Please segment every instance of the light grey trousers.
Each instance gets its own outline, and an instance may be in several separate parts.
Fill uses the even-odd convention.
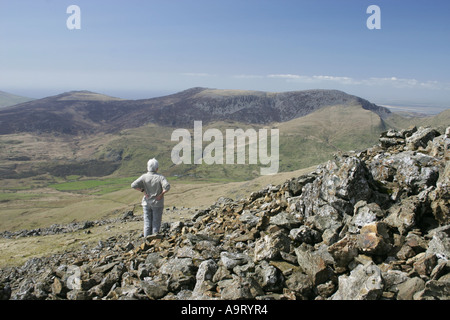
[[[164,207],[155,207],[148,205],[142,205],[143,209],[144,229],[144,237],[145,237],[149,235],[155,234],[159,232],[161,225],[163,211]]]

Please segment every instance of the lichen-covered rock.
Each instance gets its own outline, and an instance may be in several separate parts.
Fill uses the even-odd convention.
[[[279,258],[282,252],[289,251],[290,247],[290,241],[288,236],[282,231],[279,231],[272,235],[268,234],[261,238],[255,243],[254,256],[254,261],[256,262],[258,261],[275,259]]]
[[[331,298],[335,300],[377,300],[382,294],[384,286],[381,271],[373,262],[364,265],[359,265],[353,270],[351,272],[349,276],[344,275],[339,277],[339,287],[337,292]]]
[[[440,135],[439,132],[434,129],[430,128],[428,128],[420,127],[420,128],[410,136],[406,138],[406,147],[410,150],[416,150],[421,147],[422,148],[426,148],[429,141],[433,140],[436,137]]]

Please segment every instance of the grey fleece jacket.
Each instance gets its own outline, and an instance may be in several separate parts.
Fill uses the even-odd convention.
[[[170,191],[170,185],[166,178],[162,175],[154,172],[148,172],[140,177],[131,184],[131,188],[139,188],[144,189],[147,196],[144,196],[142,200],[142,205],[149,205],[155,207],[164,207],[164,197],[159,201],[155,199],[163,190]]]

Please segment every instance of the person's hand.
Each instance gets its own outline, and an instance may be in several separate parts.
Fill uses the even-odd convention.
[[[158,197],[157,195],[155,199],[158,201],[162,199],[164,195],[164,193],[159,194]]]

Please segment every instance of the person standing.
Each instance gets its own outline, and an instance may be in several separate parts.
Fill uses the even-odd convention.
[[[147,172],[141,176],[131,184],[132,188],[145,193],[144,194],[141,204],[143,208],[144,228],[144,238],[149,235],[158,233],[161,226],[162,217],[164,206],[164,196],[170,189],[170,185],[166,178],[162,175],[157,173],[159,166],[158,162],[155,158],[148,160],[147,167]]]

